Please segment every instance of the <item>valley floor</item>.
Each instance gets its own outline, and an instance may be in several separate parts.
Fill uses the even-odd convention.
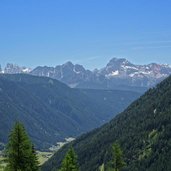
[[[4,157],[2,156],[0,156],[0,171],[3,171],[7,163],[6,162]]]
[[[65,141],[63,142],[57,142],[56,145],[54,145],[47,150],[49,151],[36,151],[38,158],[40,166],[44,164],[47,160],[51,158],[55,152],[59,150],[61,147],[67,143],[68,143],[74,140],[76,138],[68,137],[70,138],[65,138]],[[6,158],[4,156],[2,151],[0,151],[0,171],[4,171],[4,169],[7,164]]]
[[[50,157],[53,157],[51,156],[55,153],[53,152],[47,152],[37,151],[37,154],[39,162],[40,165],[44,164]],[[4,171],[4,169],[7,164],[6,158],[2,155],[0,155],[0,171]]]

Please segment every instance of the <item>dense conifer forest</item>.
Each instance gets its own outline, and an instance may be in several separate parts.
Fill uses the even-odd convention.
[[[74,148],[76,153],[78,156],[78,162],[79,162],[81,171],[94,171],[98,170],[100,166],[104,164],[105,168],[112,159],[112,154],[111,149],[113,142],[117,141],[120,145],[123,151],[124,159],[126,166],[123,170],[126,171],[171,171],[171,133],[170,135],[171,129],[171,76],[161,83],[148,91],[142,96],[137,100],[130,105],[126,110],[111,121],[100,128],[90,132],[90,133],[83,135],[70,144],[65,146],[60,150],[47,162],[43,165],[42,170],[45,171],[50,171],[55,170],[60,167],[64,155],[71,144]]]

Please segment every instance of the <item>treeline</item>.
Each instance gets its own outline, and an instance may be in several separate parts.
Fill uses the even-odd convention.
[[[104,163],[100,166],[99,167],[99,171],[119,171],[126,166],[126,164],[123,159],[123,154],[119,144],[118,143],[114,143],[111,148],[113,155],[113,160],[111,160],[105,167]],[[60,170],[58,171],[81,171],[79,167],[78,161],[77,160],[77,156],[73,148],[71,146],[70,148],[62,162],[62,165]]]

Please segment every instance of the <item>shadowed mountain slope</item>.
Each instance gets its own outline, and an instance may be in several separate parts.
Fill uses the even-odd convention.
[[[141,97],[130,105],[125,111],[118,115],[112,120],[108,123],[101,127],[87,134],[83,135],[70,144],[66,145],[61,149],[47,162],[46,162],[42,168],[43,171],[49,171],[56,170],[56,168],[59,168],[62,159],[69,146],[72,144],[78,156],[79,164],[80,162],[81,171],[97,171],[100,165],[105,164],[106,167],[112,158],[111,149],[112,144],[117,141],[121,145],[127,166],[124,171],[170,171],[171,169],[171,100],[171,76],[161,83],[155,88],[149,90]]]
[[[139,96],[138,93],[122,91],[112,91],[108,93],[107,91],[101,91],[93,93],[95,91],[87,90],[72,89],[56,80],[50,78],[30,76],[32,75],[17,74],[19,75],[0,75],[0,142],[6,143],[7,141],[9,131],[17,119],[23,122],[31,137],[38,148],[46,148],[59,141],[61,141],[70,136],[75,137],[92,129],[101,125],[115,115],[118,111],[122,111],[129,103]],[[95,96],[99,96],[97,101]],[[115,108],[113,104],[116,104]]]

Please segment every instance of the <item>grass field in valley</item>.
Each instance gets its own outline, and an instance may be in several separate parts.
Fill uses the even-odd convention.
[[[0,171],[3,171],[7,163],[5,158],[2,156],[0,156]]]
[[[64,142],[57,142],[55,146],[54,144],[52,147],[51,146],[47,152],[43,151],[36,151],[38,157],[39,165],[41,165],[45,163],[48,159],[52,157],[52,155],[64,145],[67,143],[68,143],[74,140],[74,138],[70,137],[68,138],[66,138]],[[7,164],[6,158],[4,156],[3,151],[0,151],[0,171],[4,171],[4,169]]]
[[[52,156],[54,152],[45,152],[37,151],[38,161],[39,159],[39,164],[41,165],[45,162]],[[6,158],[2,155],[0,155],[0,171],[4,171],[4,169],[7,164]]]

